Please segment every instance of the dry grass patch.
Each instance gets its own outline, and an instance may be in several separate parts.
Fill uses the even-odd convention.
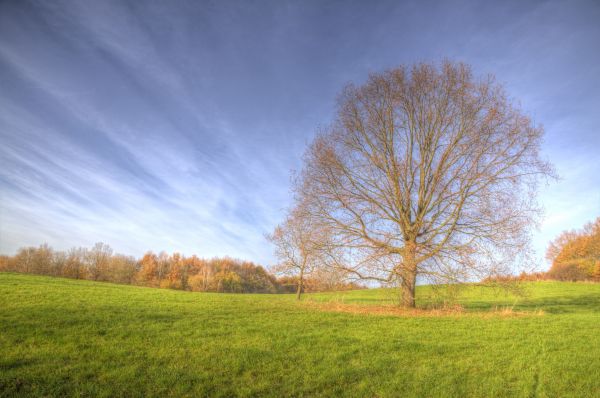
[[[412,317],[449,317],[465,316],[488,317],[511,317],[534,316],[540,316],[544,315],[544,311],[540,310],[533,312],[521,311],[517,311],[512,307],[495,307],[488,311],[467,311],[460,305],[447,306],[438,308],[405,308],[393,305],[372,305],[346,304],[339,302],[330,302],[322,303],[311,301],[305,301],[301,305],[321,311],[330,312],[338,312],[364,315],[387,316]]]

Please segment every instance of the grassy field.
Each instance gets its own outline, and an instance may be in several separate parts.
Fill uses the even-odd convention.
[[[308,295],[305,301],[297,304],[290,295],[244,295],[195,293],[79,281],[36,276],[0,273],[0,396],[352,396],[559,397],[600,397],[600,285],[548,282],[526,284],[527,297],[517,297],[473,287],[463,292],[460,301],[467,313],[439,316],[366,315],[325,310],[327,303],[384,306],[395,298],[385,289]],[[418,288],[421,306],[429,304],[429,287]],[[492,310],[497,306],[532,315],[506,315]]]

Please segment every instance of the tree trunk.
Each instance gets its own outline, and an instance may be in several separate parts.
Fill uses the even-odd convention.
[[[410,241],[406,242],[405,251],[403,258],[401,291],[402,307],[415,308],[415,297],[417,269],[415,243]]]
[[[298,281],[298,284],[296,298],[298,300],[300,300],[303,287],[303,279],[304,269],[301,269]]]
[[[416,272],[410,270],[406,270],[402,279],[401,291],[402,295],[402,306],[409,308],[415,308],[415,300],[416,278]]]

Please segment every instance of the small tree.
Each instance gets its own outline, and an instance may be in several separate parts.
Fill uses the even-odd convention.
[[[150,251],[145,253],[140,262],[140,269],[138,273],[138,277],[140,282],[146,285],[159,285],[158,281],[158,259],[157,255]]]
[[[70,278],[81,279],[85,278],[85,264],[87,256],[87,249],[79,247],[81,248],[73,248],[68,251],[66,260],[63,271],[63,276]]]
[[[87,261],[88,271],[92,280],[108,280],[108,270],[109,264],[113,251],[108,244],[97,242],[87,253]]]
[[[109,276],[108,280],[117,283],[132,284],[138,271],[138,266],[137,262],[134,257],[119,254],[115,254],[110,259]]]
[[[545,257],[553,264],[548,274],[552,277],[558,279],[575,280],[592,279],[597,278],[596,274],[600,263],[600,217],[593,222],[586,224],[583,229],[576,231],[566,231],[562,233],[554,240],[550,243]]]
[[[24,247],[19,249],[14,257],[13,261],[14,265],[14,270],[18,272],[31,273],[35,272],[34,267],[34,262],[36,251],[36,247]]]
[[[310,218],[304,213],[304,208],[299,204],[295,209],[291,210],[283,223],[278,226],[274,229],[273,233],[267,236],[268,240],[275,245],[275,254],[279,261],[276,270],[279,274],[292,275],[297,276],[296,296],[299,301],[304,288],[304,279],[317,265],[319,261],[319,253],[324,246],[325,236],[318,231],[310,222]]]
[[[243,291],[242,280],[240,276],[236,272],[223,270],[214,275],[215,281],[217,285],[216,292],[234,293],[239,293]]]
[[[37,248],[34,252],[33,259],[33,268],[31,272],[38,274],[44,275],[48,275],[52,274],[53,262],[54,251],[48,244],[44,243]]]

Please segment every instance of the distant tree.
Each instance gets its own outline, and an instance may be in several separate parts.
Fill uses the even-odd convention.
[[[54,251],[46,242],[37,248],[33,252],[32,264],[32,268],[31,272],[39,274],[49,275],[52,274]]]
[[[170,256],[165,252],[163,251],[158,254],[157,260],[157,273],[158,285],[160,285],[164,279],[166,279],[171,270],[170,269],[172,262]]]
[[[108,270],[110,257],[112,256],[113,250],[106,244],[98,241],[87,253],[87,265],[90,279],[95,280],[108,280]]]
[[[299,204],[290,211],[284,222],[275,228],[272,234],[268,235],[267,238],[275,247],[275,254],[279,262],[275,268],[276,272],[285,275],[293,275],[297,278],[296,291],[296,297],[299,301],[304,287],[304,279],[321,261],[321,252],[326,242],[326,236],[311,223],[311,219],[305,212],[305,207],[301,204]]]
[[[268,273],[262,266],[258,266],[251,262],[243,261],[239,266],[238,273],[242,279],[243,292],[266,293],[275,293],[277,290],[276,284],[277,284],[276,278]]]
[[[109,280],[112,282],[126,284],[130,284],[134,283],[138,269],[138,263],[134,257],[117,254],[111,257],[109,261]]]
[[[188,287],[190,290],[199,291],[201,290],[202,281],[201,276],[198,275],[202,269],[205,265],[205,261],[199,258],[195,255],[184,259],[187,265],[188,269]]]
[[[158,256],[149,250],[140,260],[140,268],[139,272],[137,276],[138,280],[143,284],[150,285],[158,284]]]
[[[242,292],[242,280],[240,276],[236,273],[232,271],[223,270],[215,274],[216,291],[219,292],[233,293],[237,293]]]
[[[297,295],[298,280],[297,276],[284,275],[277,278],[277,284],[278,292],[283,293],[296,293]]]
[[[212,262],[201,259],[196,260],[198,261],[194,261],[193,271],[189,281],[192,290],[197,291],[209,291],[215,271],[214,266]]]
[[[188,276],[189,264],[186,260],[182,255],[178,253],[174,253],[171,257],[169,262],[170,264],[169,268],[169,272],[165,281],[165,285],[160,285],[174,289],[178,289],[185,290],[188,288]]]
[[[356,284],[347,281],[347,275],[340,269],[334,267],[320,266],[322,267],[317,267],[311,272],[310,277],[306,282],[307,291],[331,291],[346,290],[354,288],[360,288],[360,286]]]
[[[73,248],[68,251],[65,263],[63,268],[62,275],[69,278],[81,279],[85,278],[85,264],[87,256],[87,249],[83,248]]]
[[[598,282],[600,282],[600,260],[597,262],[592,275],[592,279]]]
[[[429,64],[420,64],[410,68],[401,67],[371,76],[363,86],[349,85],[340,96],[336,118],[332,125],[316,137],[306,153],[304,168],[295,187],[296,195],[309,203],[308,210],[311,225],[329,231],[337,266],[361,279],[399,284],[403,306],[415,307],[415,287],[418,276],[436,282],[458,282],[502,273],[528,254],[530,226],[535,222],[538,210],[534,200],[539,178],[553,175],[550,165],[540,158],[539,152],[543,131],[510,102],[501,86],[491,77],[476,79],[467,65],[445,62],[440,68]]]
[[[16,254],[13,261],[14,265],[14,270],[18,272],[31,273],[35,272],[34,265],[34,260],[36,251],[36,247],[25,247],[19,249]]]
[[[588,279],[590,279],[590,275],[581,267],[575,262],[569,262],[565,263],[556,264],[549,270],[548,275],[550,279],[562,281],[582,281]]]
[[[593,222],[586,224],[582,230],[576,231],[566,231],[559,235],[555,240],[551,242],[547,250],[546,258],[553,263],[548,275],[554,279],[565,280],[576,280],[595,279],[598,267],[600,263],[600,217]]]
[[[64,276],[66,268],[68,256],[64,251],[53,251],[52,266],[50,275],[55,276]]]
[[[11,259],[9,256],[5,255],[0,255],[0,271],[10,271],[11,269]]]

